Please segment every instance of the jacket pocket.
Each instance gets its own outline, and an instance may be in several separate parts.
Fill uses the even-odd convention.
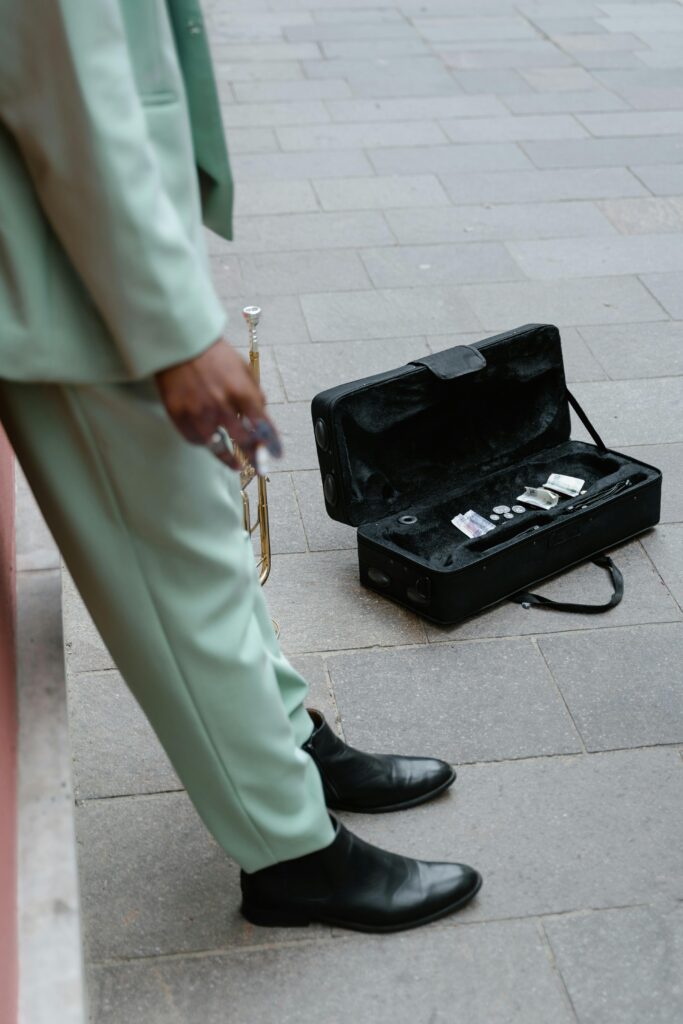
[[[176,83],[177,79],[174,73],[175,51],[164,0],[119,0],[123,16],[128,48],[138,92],[145,105],[177,101]]]

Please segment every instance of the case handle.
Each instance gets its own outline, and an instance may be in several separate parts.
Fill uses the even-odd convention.
[[[428,369],[438,378],[442,380],[452,380],[458,377],[477,372],[487,366],[486,359],[478,349],[465,345],[460,345],[411,361],[411,365],[422,366]]]
[[[624,590],[624,582],[622,573],[609,556],[601,555],[590,560],[596,565],[609,571],[613,587],[613,593],[608,602],[598,605],[590,605],[568,602],[561,602],[555,601],[538,594],[526,592],[518,593],[509,599],[514,602],[520,604],[524,608],[537,607],[549,610],[588,614],[598,614],[603,613],[617,606],[622,601]]]

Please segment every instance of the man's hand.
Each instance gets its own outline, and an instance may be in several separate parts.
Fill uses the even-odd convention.
[[[265,412],[265,398],[247,363],[226,340],[221,338],[197,357],[165,369],[156,374],[156,381],[167,412],[177,428],[188,441],[195,444],[208,444],[218,427],[224,427],[252,463],[257,445],[263,442],[274,456],[280,455],[280,443],[274,427]],[[240,470],[240,460],[225,448],[216,455],[233,469]],[[239,417],[244,417],[249,421],[246,425]]]

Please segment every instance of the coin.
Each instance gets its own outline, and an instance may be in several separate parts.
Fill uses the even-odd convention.
[[[500,517],[500,515],[493,513],[489,516],[489,520],[495,521],[499,521]]]
[[[514,518],[514,516],[512,512],[507,512],[503,514],[503,518],[506,519],[510,519]]]
[[[511,509],[512,513],[520,514],[526,511],[525,507],[520,505],[513,505]]]
[[[503,505],[498,505],[493,508],[492,512],[498,515],[502,515],[510,512],[509,506]]]

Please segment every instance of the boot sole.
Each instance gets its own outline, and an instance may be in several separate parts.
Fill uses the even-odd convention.
[[[477,875],[477,881],[474,887],[464,896],[432,913],[411,921],[384,925],[375,925],[338,919],[326,916],[315,916],[308,914],[298,914],[294,911],[280,910],[254,910],[242,904],[241,913],[252,924],[268,927],[303,927],[316,923],[367,933],[390,933],[408,930],[428,924],[459,910],[469,903],[477,894],[481,888],[483,880],[481,875]]]
[[[456,779],[456,773],[453,769],[451,776],[437,787],[419,796],[402,802],[376,807],[368,807],[339,802],[328,802],[327,805],[329,809],[358,813],[376,814],[393,812],[408,809],[430,801],[452,786]]]

